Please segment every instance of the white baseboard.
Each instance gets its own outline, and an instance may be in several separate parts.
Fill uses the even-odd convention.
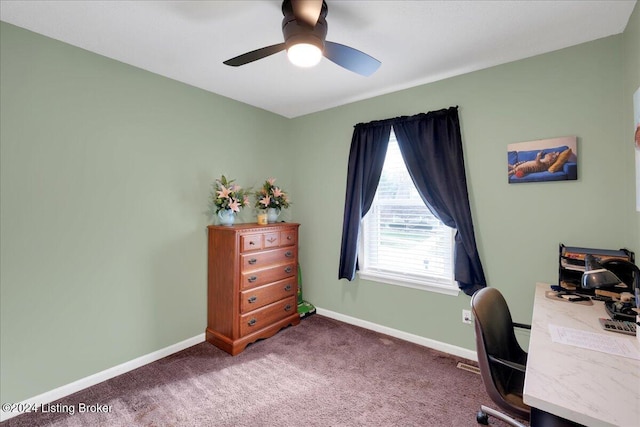
[[[339,313],[317,307],[317,314],[357,326],[397,338],[420,345],[477,362],[477,355],[476,351],[471,350],[445,343],[402,331]]]
[[[187,348],[205,341],[205,335],[204,333],[167,347],[97,373],[36,396],[23,401],[14,406],[18,408],[32,408],[55,401],[69,395],[117,376],[133,370]],[[21,414],[26,410],[19,411],[5,412],[4,404],[0,414],[0,422],[7,420]]]

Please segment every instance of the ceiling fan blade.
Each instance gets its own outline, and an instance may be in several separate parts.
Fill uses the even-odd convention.
[[[315,27],[321,12],[323,4],[323,0],[290,0],[294,15],[297,21],[304,23],[311,27]]]
[[[285,42],[265,47],[249,52],[243,54],[225,61],[223,63],[230,66],[240,66],[269,56],[279,52],[286,49]]]
[[[370,76],[380,67],[381,62],[374,58],[356,49],[341,44],[328,41],[325,41],[324,56],[328,59],[340,66],[351,71],[364,76]]]

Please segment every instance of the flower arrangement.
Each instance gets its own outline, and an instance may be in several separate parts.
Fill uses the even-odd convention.
[[[223,174],[220,179],[216,179],[211,192],[209,208],[212,214],[217,213],[223,210],[230,210],[235,213],[239,212],[241,208],[249,206],[249,200],[250,190],[246,190],[239,186],[234,184],[235,180],[228,180]]]
[[[291,205],[287,194],[279,187],[274,185],[276,178],[269,178],[264,183],[261,189],[255,192],[256,200],[255,207],[259,209],[275,208],[279,209],[287,208]]]

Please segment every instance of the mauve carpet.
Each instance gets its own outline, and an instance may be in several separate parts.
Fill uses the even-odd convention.
[[[476,363],[318,315],[302,319],[300,325],[282,330],[273,337],[252,344],[240,355],[233,357],[205,342],[76,393],[51,404],[73,408],[75,413],[27,413],[5,421],[1,427],[32,426],[476,426],[475,415],[481,404],[494,407],[483,387],[480,375],[456,368],[457,362]],[[78,413],[81,405],[109,405],[109,413]],[[504,426],[502,422],[492,419],[490,424]]]

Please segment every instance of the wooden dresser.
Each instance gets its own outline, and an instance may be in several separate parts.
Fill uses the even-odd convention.
[[[255,223],[230,226],[208,226],[208,289],[206,341],[233,355],[242,352],[249,343],[272,336],[285,326],[298,324],[300,319],[297,309],[297,297],[298,223],[279,223],[264,225]]]

